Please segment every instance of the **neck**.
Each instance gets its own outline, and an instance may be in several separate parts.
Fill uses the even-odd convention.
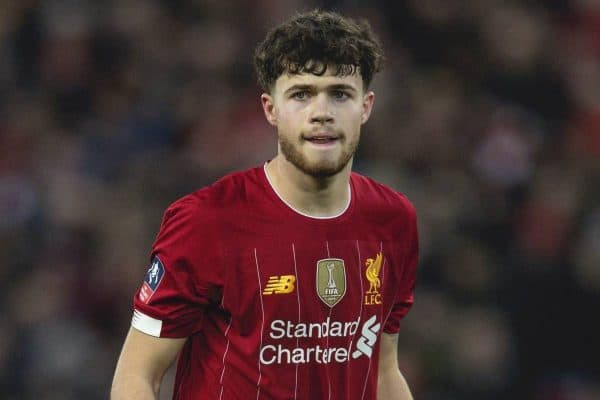
[[[337,174],[330,177],[316,178],[303,172],[288,161],[280,154],[267,164],[265,168],[270,182],[276,192],[286,203],[299,212],[318,218],[325,218],[339,215],[347,208],[350,201],[349,183],[352,160]]]

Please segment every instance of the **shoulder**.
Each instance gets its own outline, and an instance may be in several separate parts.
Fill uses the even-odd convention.
[[[258,172],[258,167],[244,171],[231,173],[223,177],[214,183],[208,186],[199,189],[178,199],[169,205],[165,213],[165,218],[169,218],[174,215],[189,216],[196,220],[199,218],[205,221],[213,219],[220,215],[224,211],[228,211],[245,203],[247,198],[253,187],[260,184]]]
[[[366,176],[353,172],[351,176],[352,185],[357,199],[361,206],[368,209],[372,212],[400,215],[404,218],[412,219],[416,219],[416,211],[414,206],[406,195],[393,189],[386,185]]]

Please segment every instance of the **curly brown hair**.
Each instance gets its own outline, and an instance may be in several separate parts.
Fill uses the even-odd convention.
[[[351,75],[358,71],[362,77],[364,88],[368,88],[374,75],[383,68],[383,51],[380,43],[366,20],[356,20],[342,16],[334,12],[314,10],[303,14],[298,14],[271,30],[257,47],[254,54],[254,64],[258,82],[262,89],[270,93],[276,80],[285,72],[293,74],[308,73],[323,75],[329,66],[335,67],[337,76]]]

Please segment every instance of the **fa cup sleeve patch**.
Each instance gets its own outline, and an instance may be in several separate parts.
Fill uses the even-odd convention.
[[[145,278],[141,288],[139,292],[139,298],[143,303],[147,304],[157,289],[161,282],[164,275],[164,267],[160,259],[156,256],[155,256],[145,276]]]

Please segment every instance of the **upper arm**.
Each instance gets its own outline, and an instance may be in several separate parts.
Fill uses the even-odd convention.
[[[392,309],[388,316],[384,326],[384,332],[393,334],[399,332],[401,321],[409,312],[414,302],[414,291],[416,282],[419,247],[416,214],[413,206],[408,202],[408,210],[406,215],[406,219],[403,219],[403,228],[397,228],[405,232],[399,239],[396,253],[392,259],[397,262],[395,270],[397,273],[394,283],[398,288],[393,301]]]
[[[221,282],[221,270],[213,265],[218,265],[215,259],[218,254],[216,241],[203,237],[212,224],[201,213],[201,209],[194,199],[188,196],[176,202],[165,211],[164,217],[158,234],[151,251],[151,264],[140,287],[134,297],[134,313],[133,326],[141,331],[153,336],[167,338],[176,338],[189,337],[202,330],[206,307],[210,302],[218,303],[217,295]]]
[[[148,335],[132,327],[129,331],[127,336],[118,361],[113,382],[113,391],[118,391],[124,386],[136,382],[148,384],[154,393],[158,393],[161,381],[166,371],[176,358],[187,338],[159,338]]]
[[[397,348],[398,340],[398,334],[389,334],[384,332],[381,336],[380,352],[379,359],[379,374],[386,373],[390,371],[394,371],[398,370]]]
[[[400,371],[398,366],[397,351],[398,335],[383,333],[381,337],[378,380],[378,399],[392,400],[414,400],[407,383]]]

